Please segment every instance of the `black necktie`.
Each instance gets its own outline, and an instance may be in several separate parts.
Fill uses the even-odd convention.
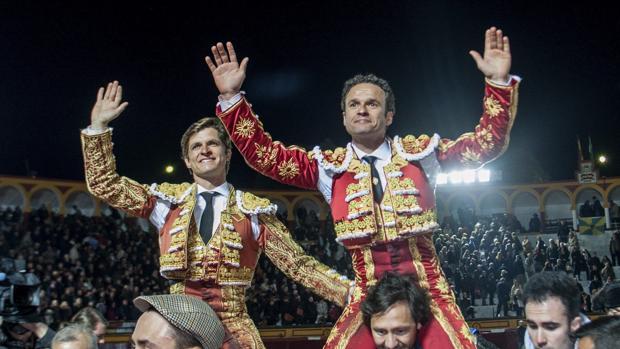
[[[205,199],[206,205],[201,217],[199,231],[203,241],[206,245],[210,239],[212,234],[214,217],[213,204],[212,199],[219,193],[213,192],[206,192],[206,191],[199,194]]]
[[[374,164],[378,157],[368,155],[363,157],[363,160],[369,164],[371,168],[371,178],[373,190],[373,198],[376,203],[380,203],[383,195],[383,190],[380,179],[378,171]]]

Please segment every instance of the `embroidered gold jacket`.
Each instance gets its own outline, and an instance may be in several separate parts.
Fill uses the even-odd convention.
[[[214,286],[241,286],[245,288],[250,285],[258,258],[263,250],[272,262],[289,277],[321,296],[341,306],[346,303],[350,281],[306,254],[293,240],[285,226],[275,217],[276,207],[267,200],[231,188],[227,207],[222,213],[219,227],[207,244],[203,243],[193,218],[193,210],[196,203],[196,185],[187,183],[143,185],[117,174],[111,139],[113,133],[109,130],[98,135],[81,135],[87,187],[92,194],[112,206],[139,217],[148,218],[158,200],[166,201],[171,205],[165,223],[159,232],[160,260],[160,274],[169,279],[184,281],[202,281]],[[257,240],[253,238],[251,226],[252,215],[260,222],[260,234]],[[181,290],[184,284],[180,283],[173,287],[172,292]],[[239,295],[239,302],[244,302],[243,295]],[[214,304],[215,311],[222,306]]]

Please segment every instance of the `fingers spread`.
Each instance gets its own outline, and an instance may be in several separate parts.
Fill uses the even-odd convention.
[[[507,53],[510,53],[510,47],[509,38],[506,36],[504,36],[503,39],[503,51]]]
[[[496,44],[498,49],[503,50],[503,46],[502,31],[498,29],[496,33]]]
[[[240,65],[240,71],[241,69],[244,73],[246,71],[247,65],[249,61],[249,58],[247,57],[245,57],[242,61]]]
[[[213,62],[209,56],[207,56],[206,55],[205,60],[211,72],[213,72],[215,71],[217,67]]]
[[[110,81],[107,86],[104,94],[103,99],[109,99],[110,94],[112,89],[112,84]]]
[[[222,60],[222,62],[227,63],[229,62],[228,54],[227,54],[223,44],[222,43],[218,43],[217,46],[218,51]]]
[[[235,52],[233,44],[231,42],[227,42],[226,46],[227,46],[228,53],[230,60],[230,62],[236,63],[237,61],[236,52]]]
[[[122,87],[123,86],[119,85],[118,86],[115,97],[114,98],[114,102],[119,104],[122,99]]]
[[[213,56],[213,57],[215,61],[217,66],[221,65],[222,63],[222,59],[220,56],[220,55],[219,51],[218,51],[216,46],[212,46],[211,49]]]

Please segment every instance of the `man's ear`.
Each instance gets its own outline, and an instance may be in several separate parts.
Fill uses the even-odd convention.
[[[571,332],[574,332],[581,327],[582,323],[581,317],[579,316],[576,317],[571,320],[570,325]]]
[[[342,113],[343,121],[343,125],[346,126],[346,116],[344,110]]]
[[[183,159],[185,164],[188,169],[191,169],[191,167],[189,159],[187,157]]]
[[[385,118],[386,122],[386,126],[390,126],[392,124],[394,115],[394,112],[390,111],[386,113],[386,117]]]

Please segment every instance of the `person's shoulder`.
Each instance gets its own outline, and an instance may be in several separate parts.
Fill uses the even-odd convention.
[[[273,216],[275,216],[277,209],[277,205],[271,202],[269,199],[260,197],[252,193],[236,190],[235,194],[237,207],[241,212],[247,215],[256,215],[263,214]]]
[[[176,184],[164,182],[165,183],[154,183],[148,188],[149,194],[153,195],[157,197],[162,200],[167,201],[173,204],[177,204],[183,201],[191,192],[195,186],[193,184],[185,182]]]

